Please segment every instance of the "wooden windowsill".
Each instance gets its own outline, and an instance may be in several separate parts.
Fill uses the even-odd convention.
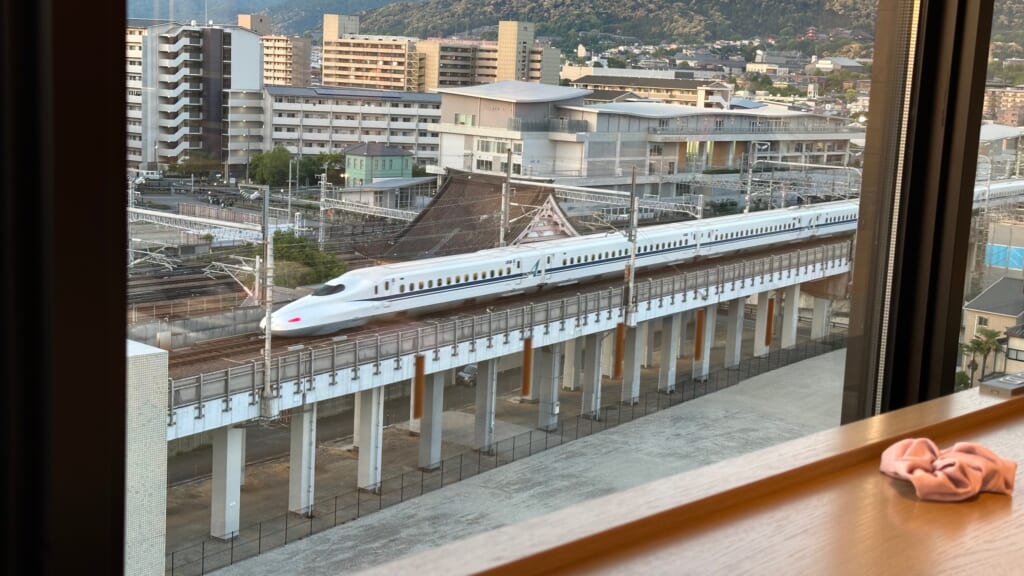
[[[973,389],[812,435],[576,505],[371,569],[365,574],[426,573],[448,574],[635,573],[745,573],[828,574],[844,573],[911,574],[925,569],[945,573],[959,569],[999,575],[1024,564],[1024,500],[987,493],[961,503],[919,502],[909,483],[888,478],[877,470],[882,450],[905,437],[929,437],[943,449],[957,441],[980,442],[1004,458],[1024,463],[1024,397],[1005,400]]]

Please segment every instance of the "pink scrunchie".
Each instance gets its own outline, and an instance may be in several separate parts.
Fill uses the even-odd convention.
[[[948,501],[960,501],[971,497],[982,491],[1011,495],[1013,489],[1017,463],[1002,458],[978,443],[960,442],[941,452],[929,438],[902,439],[885,450],[881,457],[880,471],[889,476],[910,481],[914,485],[917,496],[923,500]]]

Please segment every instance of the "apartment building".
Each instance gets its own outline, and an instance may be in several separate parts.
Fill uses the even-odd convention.
[[[733,92],[732,86],[723,82],[715,81],[668,78],[636,77],[589,75],[578,78],[570,83],[572,87],[590,90],[611,90],[632,92],[640,97],[657,100],[665,103],[704,108],[728,108]]]
[[[433,92],[440,88],[451,86],[468,86],[506,80],[518,80],[558,85],[560,53],[556,48],[535,42],[535,24],[515,21],[499,21],[498,41],[482,41],[447,39],[422,39],[407,37],[358,34],[358,18],[325,14],[322,56],[322,85],[423,92]]]
[[[751,159],[843,166],[848,162],[850,139],[864,135],[862,130],[848,127],[845,119],[766,107],[748,110],[728,110],[647,102],[620,102],[586,105],[591,90],[509,81],[480,86],[442,89],[439,163],[436,172],[449,168],[499,174],[507,171],[507,150],[512,149],[511,173],[537,177],[548,177],[564,183],[592,186],[620,186],[627,183],[634,166],[645,193],[660,194],[662,184],[686,173],[744,169]]]
[[[311,64],[312,46],[310,38],[296,35],[272,35],[269,17],[262,15],[238,14],[238,26],[251,30],[259,35],[263,51],[263,84],[276,85],[307,86],[311,85]]]
[[[441,95],[435,94],[323,87],[310,88],[277,86],[266,86],[263,92],[263,107],[268,113],[264,135],[269,150],[282,145],[294,155],[313,155],[321,153],[340,153],[358,143],[379,142],[411,153],[419,165],[437,164],[439,143],[437,130],[441,115]]]
[[[231,108],[225,105],[231,93],[262,90],[262,55],[258,34],[240,27],[206,26],[168,21],[128,20],[126,28],[127,121],[127,158],[129,167],[141,169],[161,169],[172,163],[180,163],[197,154],[225,162],[228,156],[228,141],[223,126],[231,121]],[[252,125],[253,137],[258,139],[261,126]],[[262,144],[257,140],[246,145],[257,150]]]
[[[1023,125],[1019,121],[1024,113],[1024,85],[1006,88],[986,88],[984,97],[983,110],[983,118],[992,119],[1002,124],[1014,126]]]

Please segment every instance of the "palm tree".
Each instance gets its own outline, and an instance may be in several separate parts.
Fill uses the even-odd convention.
[[[981,380],[984,380],[988,356],[992,353],[1000,353],[1003,349],[1002,345],[998,340],[1003,334],[996,330],[985,327],[978,327],[972,342],[978,341],[978,353],[982,354],[981,371]]]
[[[978,366],[976,359],[976,355],[982,352],[982,341],[976,336],[966,343],[961,345],[962,352],[966,355],[970,355],[970,360],[966,365],[970,372],[970,379],[968,387],[973,386],[975,381],[975,376]]]

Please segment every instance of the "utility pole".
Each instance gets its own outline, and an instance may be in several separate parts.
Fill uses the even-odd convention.
[[[324,206],[326,197],[327,173],[327,165],[325,162],[324,167],[324,172],[320,176],[321,180],[319,209],[320,217],[318,242],[320,251],[324,251],[325,233],[324,226],[325,210]]]
[[[290,157],[289,162],[288,187],[287,211],[290,220],[292,218],[291,211],[292,187],[292,166],[294,159]]]
[[[501,219],[499,237],[499,247],[506,247],[506,237],[509,219],[509,199],[510,191],[511,171],[512,149],[510,144],[507,150],[506,175],[506,179],[502,186],[501,213]]]
[[[638,198],[636,188],[636,169],[635,164],[632,169],[632,182],[630,200],[630,211],[628,237],[630,244],[630,259],[625,271],[625,322],[627,328],[636,328],[636,306],[634,293],[635,285],[635,271],[638,218]]]
[[[269,214],[269,192],[264,195],[263,217],[264,259],[264,265],[261,270],[262,292],[265,308],[265,317],[264,378],[262,394],[261,415],[265,417],[271,417],[269,401],[272,396],[272,390],[270,384],[270,378],[272,365],[271,346],[271,319],[273,304],[272,290],[273,282],[273,232],[270,227]]]

